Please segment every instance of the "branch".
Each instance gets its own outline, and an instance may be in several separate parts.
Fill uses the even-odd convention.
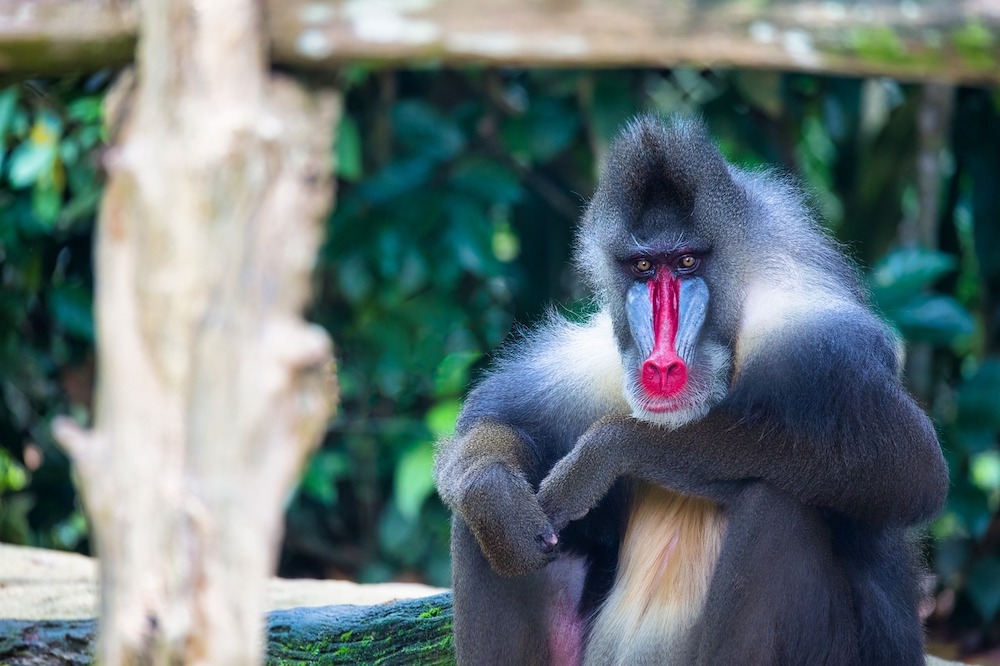
[[[374,3],[321,0],[265,0],[273,61],[300,68],[327,69],[348,61],[409,65],[427,63],[594,67],[675,66],[762,68],[856,75],[888,75],[903,79],[985,84],[1000,81],[1000,12],[993,3],[974,0],[943,2],[904,2],[885,0],[857,3],[810,0],[752,3],[735,0],[678,0],[656,4],[642,0],[606,0],[586,2],[531,2],[527,0],[390,0]],[[0,70],[43,71],[87,68],[120,63],[135,34],[136,23],[126,0],[0,0],[0,18],[0,37]]]

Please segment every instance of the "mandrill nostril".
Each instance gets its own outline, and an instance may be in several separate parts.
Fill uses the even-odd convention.
[[[667,397],[680,391],[686,382],[686,367],[681,359],[675,357],[664,359],[647,359],[642,365],[642,383],[647,392],[660,396]]]

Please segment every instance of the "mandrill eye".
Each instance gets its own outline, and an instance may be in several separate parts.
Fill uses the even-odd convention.
[[[632,265],[633,271],[638,274],[647,275],[653,270],[653,264],[649,259],[643,258],[633,260]]]
[[[688,254],[681,256],[678,260],[677,265],[679,272],[691,272],[697,268],[699,262],[696,256]]]

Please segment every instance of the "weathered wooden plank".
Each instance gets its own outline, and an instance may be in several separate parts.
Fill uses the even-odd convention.
[[[274,62],[302,68],[329,68],[348,61],[404,66],[432,63],[470,63],[519,66],[727,66],[864,75],[892,75],[903,79],[982,83],[1000,82],[1000,0],[762,0],[534,0],[265,0]],[[135,23],[131,3],[124,0],[0,0],[0,71],[49,71],[122,62],[133,42]]]
[[[535,66],[664,66],[679,65],[752,67],[868,75],[883,74],[909,79],[934,79],[977,82],[996,81],[1000,75],[1000,0],[875,0],[868,2],[833,0],[776,0],[757,2],[742,0],[553,0],[536,2],[501,0],[407,0],[330,2],[269,0],[272,43],[278,60],[301,66],[323,66],[354,59],[401,63],[433,61]]]
[[[136,43],[137,13],[131,0],[0,0],[0,72],[22,72],[26,74],[43,74],[67,71],[91,71],[104,66],[123,65],[132,59]]]

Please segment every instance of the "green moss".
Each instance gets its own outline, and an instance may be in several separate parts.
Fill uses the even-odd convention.
[[[865,60],[883,63],[899,63],[907,60],[907,49],[897,33],[891,28],[887,26],[858,27],[850,32],[850,44],[858,56]]]
[[[972,20],[962,27],[951,32],[951,39],[957,52],[968,67],[979,70],[988,70],[997,66],[996,38],[990,30],[980,20]]]
[[[349,630],[342,633],[339,638],[340,642],[346,642],[350,641],[353,634],[353,630]]]
[[[431,607],[418,615],[419,619],[427,619],[439,616],[442,612],[442,608],[434,606],[436,607]]]

